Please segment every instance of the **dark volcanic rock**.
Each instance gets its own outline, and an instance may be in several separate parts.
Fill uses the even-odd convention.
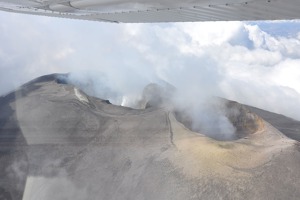
[[[251,112],[255,113],[280,131],[288,137],[295,140],[300,141],[300,121],[298,121],[282,115],[270,112],[264,110],[249,106],[247,106],[245,107],[251,111]]]

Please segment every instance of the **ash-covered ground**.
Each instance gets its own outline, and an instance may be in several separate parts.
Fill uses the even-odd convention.
[[[171,86],[162,87],[155,84],[148,85],[134,108],[125,107],[111,104],[108,100],[90,96],[67,81],[67,75],[53,74],[38,78],[22,86],[17,90],[0,98],[0,199],[118,199],[251,199],[299,199],[300,193],[300,122],[284,116],[216,97],[211,98],[207,103],[200,102],[201,107],[197,108],[174,101],[172,97],[177,90]]]

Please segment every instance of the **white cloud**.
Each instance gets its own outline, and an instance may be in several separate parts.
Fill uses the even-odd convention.
[[[189,35],[193,43],[196,43],[200,46],[221,45],[229,41],[232,37],[233,36],[240,32],[242,27],[243,27],[243,23],[241,22],[203,22],[198,24],[192,23],[182,23],[178,25],[179,29],[186,34]]]
[[[129,99],[138,95],[146,84],[161,79],[169,82],[174,85],[186,95],[217,95],[287,115],[300,120],[300,34],[279,36],[261,30],[260,26],[265,28],[267,24],[235,22],[180,23],[170,24],[111,24],[41,17],[4,13],[0,13],[0,18],[2,22],[0,26],[0,94],[7,92],[16,86],[37,76],[49,73],[74,71],[74,76],[85,74],[79,78],[82,82],[90,80],[95,81],[94,85],[101,85],[94,88],[94,93],[105,98],[115,98],[115,103],[133,102]],[[300,22],[276,22],[281,24],[296,23]],[[104,88],[108,89],[108,93],[98,91]],[[87,70],[91,72],[81,73]],[[99,77],[105,77],[101,81]]]

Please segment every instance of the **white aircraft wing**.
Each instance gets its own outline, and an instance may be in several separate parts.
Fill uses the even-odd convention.
[[[68,18],[107,22],[136,23],[171,22],[217,21],[238,21],[267,20],[300,19],[300,0],[210,0],[188,0],[184,1],[180,0],[0,0],[0,10],[12,12]]]

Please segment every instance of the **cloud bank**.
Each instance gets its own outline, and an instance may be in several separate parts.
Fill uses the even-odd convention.
[[[108,99],[113,103],[131,106],[140,96],[143,89],[148,83],[165,81],[175,86],[185,99],[204,99],[208,96],[218,96],[286,115],[300,121],[300,33],[296,32],[300,23],[296,21],[282,22],[258,22],[254,23],[230,22],[183,23],[161,24],[111,24],[12,14],[0,12],[0,18],[2,22],[0,26],[0,94],[5,94],[23,83],[41,75],[50,73],[71,72],[71,76],[77,84],[88,85],[89,93],[104,99]],[[277,27],[296,27],[285,32],[278,32],[273,29],[275,23]]]

